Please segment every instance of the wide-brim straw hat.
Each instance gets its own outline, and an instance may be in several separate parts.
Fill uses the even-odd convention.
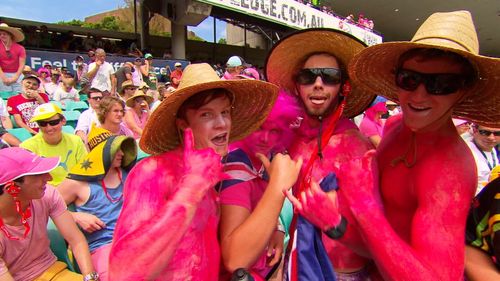
[[[129,107],[133,107],[134,105],[134,99],[140,97],[144,97],[144,98],[148,104],[148,105],[152,103],[154,101],[153,97],[147,95],[141,90],[136,90],[133,96],[127,99],[126,104]]]
[[[423,23],[410,42],[389,42],[369,47],[358,54],[351,62],[349,66],[349,73],[352,80],[370,92],[376,93],[398,103],[399,101],[397,95],[398,89],[395,83],[395,68],[399,58],[405,52],[415,48],[433,48],[456,53],[462,56],[470,62],[477,72],[478,79],[471,87],[466,89],[466,96],[454,106],[452,116],[493,127],[500,127],[500,101],[499,97],[500,87],[500,59],[483,56],[479,55],[479,45],[477,35],[471,15],[467,10],[443,13],[434,13]]]
[[[140,140],[140,146],[145,153],[154,154],[159,154],[173,149],[180,145],[180,136],[176,125],[177,113],[182,104],[189,98],[194,95],[203,91],[214,89],[224,89],[234,96],[231,115],[232,122],[231,129],[229,136],[229,143],[243,138],[260,127],[265,120],[268,114],[275,102],[278,92],[278,87],[270,83],[256,80],[243,79],[241,80],[221,80],[217,74],[209,64],[203,63],[200,64],[190,64],[185,69],[179,86],[175,92],[161,103],[149,118]]]
[[[275,45],[267,57],[265,66],[266,76],[268,81],[277,85],[292,94],[296,92],[296,86],[294,81],[294,77],[302,67],[306,59],[315,53],[329,53],[336,57],[344,68],[342,74],[344,78],[348,75],[346,69],[351,59],[367,46],[364,43],[355,37],[342,31],[324,28],[318,28],[316,29],[308,29],[296,32],[284,38]],[[343,115],[350,118],[359,114],[367,108],[375,97],[375,93],[361,91],[357,85],[351,83],[352,89],[347,99],[347,103],[343,113]]]
[[[13,40],[16,42],[20,42],[24,40],[25,36],[24,35],[19,29],[12,27],[9,26],[5,23],[1,23],[0,26],[0,30],[3,30],[9,33],[13,36]]]

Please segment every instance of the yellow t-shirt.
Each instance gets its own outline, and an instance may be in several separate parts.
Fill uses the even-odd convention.
[[[61,142],[56,145],[47,144],[44,140],[41,132],[21,143],[20,147],[27,149],[38,155],[46,157],[60,157],[61,160],[59,166],[50,172],[53,179],[47,183],[55,186],[59,185],[66,177],[70,169],[77,164],[79,160],[87,154],[84,144],[80,137],[62,132],[63,136]]]

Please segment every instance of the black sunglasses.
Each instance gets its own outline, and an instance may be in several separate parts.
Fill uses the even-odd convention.
[[[98,101],[103,99],[103,97],[91,97],[92,100]]]
[[[321,77],[323,83],[332,85],[341,84],[342,80],[341,70],[336,68],[307,68],[299,70],[295,77],[295,82],[301,85],[307,85],[315,83],[317,76]]]
[[[54,119],[56,120],[44,121],[37,121],[38,126],[42,127],[46,127],[48,125],[53,126],[57,126],[59,123],[60,125],[61,119]]]
[[[494,131],[484,130],[478,129],[478,131],[480,135],[489,137],[492,133],[495,136],[500,136],[500,131]]]
[[[466,85],[469,80],[466,75],[449,73],[432,73],[430,74],[418,72],[406,69],[398,69],[396,72],[395,83],[400,88],[407,91],[414,91],[422,83],[424,83],[427,92],[431,95],[447,95],[455,93]]]

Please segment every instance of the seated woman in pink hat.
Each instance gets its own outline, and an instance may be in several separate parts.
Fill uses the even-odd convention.
[[[76,280],[93,281],[99,280],[99,276],[94,271],[87,243],[67,210],[62,198],[55,188],[46,184],[51,178],[49,172],[58,166],[60,162],[59,157],[43,158],[21,148],[6,148],[0,150],[0,255],[0,280],[10,281],[15,280],[31,280],[40,281],[51,280],[72,281]],[[72,249],[75,258],[83,275],[77,274],[68,270],[65,263],[59,261],[49,248],[50,243],[47,231],[47,224],[50,217],[53,221],[57,228]]]
[[[123,209],[117,224],[110,256],[109,275],[110,280],[218,280],[220,257],[219,245],[217,236],[219,216],[218,197],[221,187],[221,181],[225,178],[223,164],[229,143],[244,137],[259,127],[265,119],[277,96],[277,87],[269,83],[252,80],[238,80],[222,81],[209,64],[191,64],[185,68],[182,80],[177,90],[154,111],[144,130],[140,143],[141,148],[147,153],[154,155],[139,162],[131,171],[125,185]],[[285,155],[280,161],[271,163],[270,178],[296,178],[300,167]],[[277,169],[278,165],[286,168]]]

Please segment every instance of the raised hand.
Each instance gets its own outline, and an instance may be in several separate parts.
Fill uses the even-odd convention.
[[[314,225],[322,230],[326,230],[339,224],[341,219],[338,202],[337,192],[333,190],[325,193],[314,180],[310,188],[304,191],[299,194],[300,202],[289,189],[284,193],[294,206],[295,211],[305,218]]]
[[[186,128],[184,135],[184,151],[183,156],[184,178],[183,185],[180,189],[181,194],[178,195],[191,197],[189,201],[194,203],[199,202],[210,188],[220,181],[226,178],[223,172],[221,160],[221,156],[215,152],[212,148],[207,148],[199,150],[194,148],[194,139],[192,129]]]
[[[276,154],[271,163],[265,155],[257,153],[257,157],[260,159],[269,175],[270,179],[269,181],[271,186],[271,182],[276,183],[272,186],[279,186],[283,190],[288,190],[294,185],[297,180],[303,161],[301,156],[296,161],[291,159],[289,155],[280,153]]]

